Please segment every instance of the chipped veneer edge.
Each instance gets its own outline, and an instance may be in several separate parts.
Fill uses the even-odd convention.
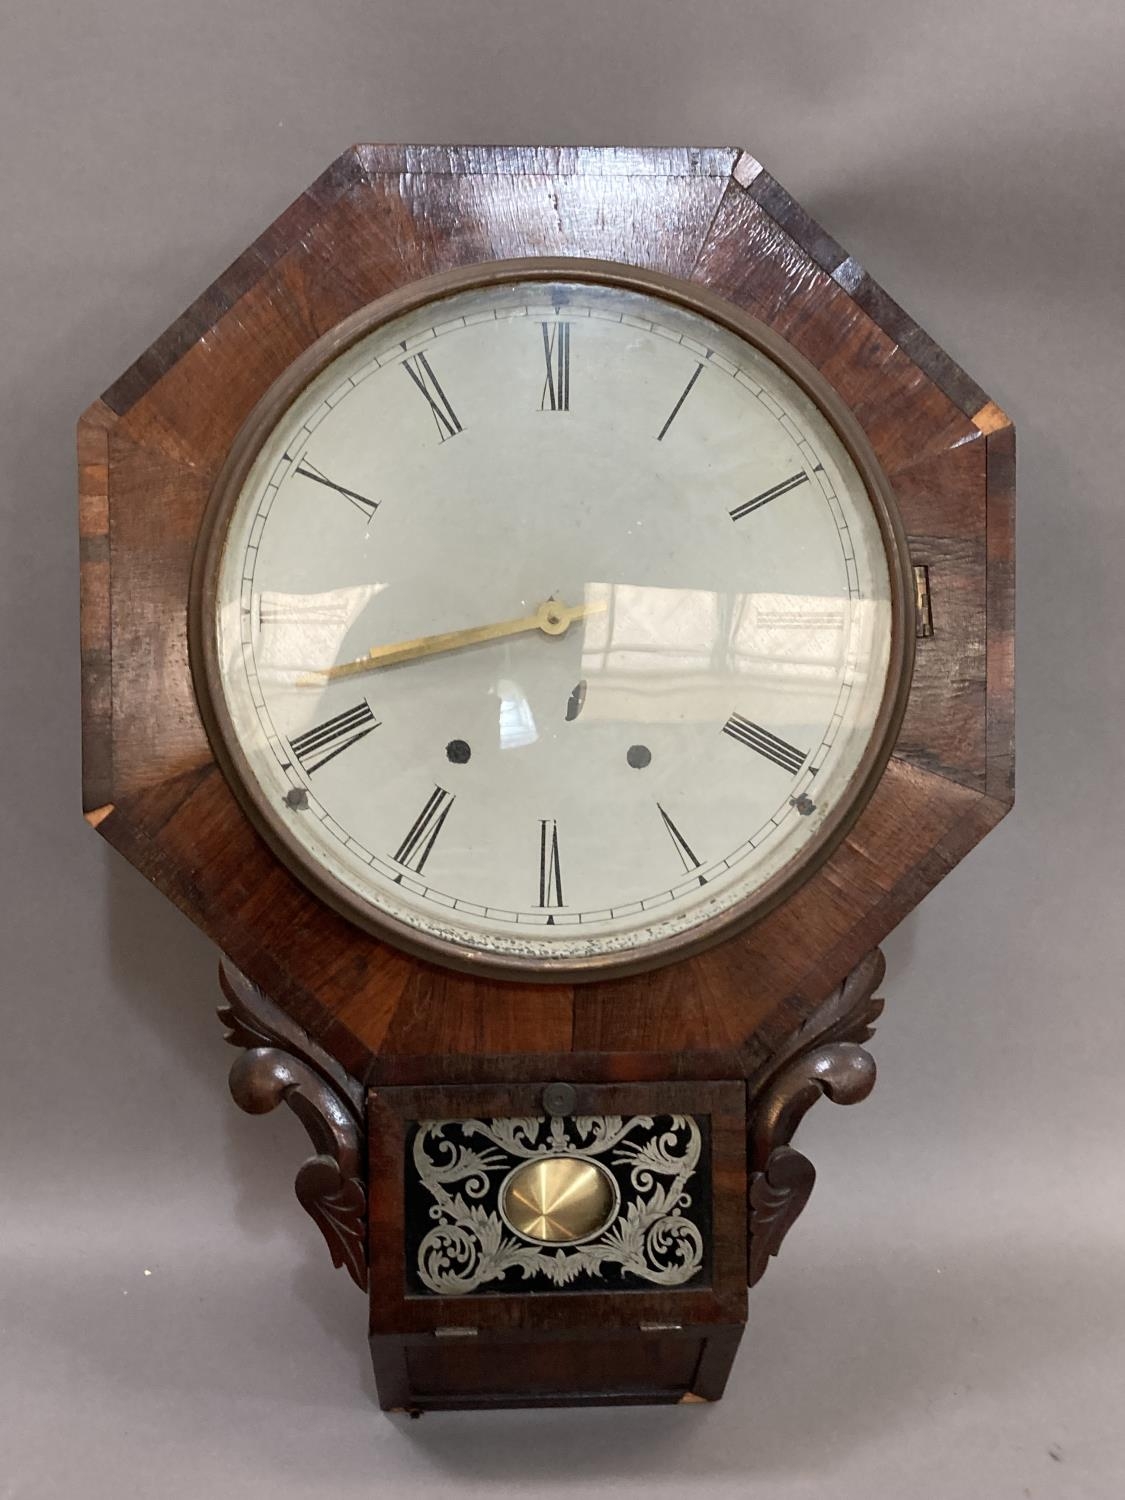
[[[736,161],[732,170],[732,176],[744,189],[764,171],[763,165],[748,152],[743,150]]]
[[[1011,420],[1005,412],[995,402],[990,400],[977,411],[970,419],[979,431],[985,435],[1011,425]]]

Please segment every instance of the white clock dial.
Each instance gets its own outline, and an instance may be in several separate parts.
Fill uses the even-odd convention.
[[[892,654],[891,563],[875,506],[842,440],[815,402],[768,355],[729,329],[664,297],[611,285],[524,280],[464,290],[381,325],[337,356],[293,399],[261,446],[231,509],[215,579],[214,653],[229,750],[304,874],[327,881],[353,915],[463,951],[566,964],[665,943],[745,904],[807,852],[852,791],[887,696]]]

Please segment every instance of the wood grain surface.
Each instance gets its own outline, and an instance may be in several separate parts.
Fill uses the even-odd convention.
[[[409,1126],[416,1121],[534,1117],[543,1111],[542,1087],[531,1084],[376,1089],[369,1095],[370,1337],[380,1399],[384,1407],[420,1410],[447,1407],[623,1401],[680,1402],[688,1393],[704,1400],[719,1399],[746,1319],[746,1090],[739,1081],[690,1083],[662,1081],[650,1084],[588,1084],[577,1087],[575,1109],[579,1117],[687,1115],[706,1119],[706,1157],[691,1192],[707,1194],[707,1271],[702,1284],[686,1287],[580,1291],[509,1288],[502,1294],[410,1295],[406,1263],[405,1184]]]
[[[355,1078],[397,1082],[551,1077],[568,1055],[576,1077],[613,1079],[749,1074],[1005,813],[1012,803],[1014,435],[1008,419],[747,153],[727,151],[359,146],[336,161],[87,412],[80,423],[84,804],[89,820]],[[913,687],[896,751],[878,788],[846,839],[806,885],[749,930],[698,956],[652,974],[579,986],[507,983],[461,975],[403,956],[324,908],[264,847],[216,767],[193,695],[185,619],[195,543],[211,489],[236,434],[272,381],[322,334],[372,300],[429,273],[499,257],[551,254],[613,259],[698,282],[765,321],[818,367],[856,415],[896,490],[914,562],[929,566],[935,634],[918,645]]]

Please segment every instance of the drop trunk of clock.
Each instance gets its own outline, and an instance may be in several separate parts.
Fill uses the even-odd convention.
[[[235,1101],[254,1114],[287,1103],[314,1141],[295,1188],[340,1266],[366,1291],[380,1403],[391,1409],[714,1400],[722,1393],[755,1286],[809,1197],[815,1172],[791,1139],[812,1102],[854,1103],[871,1090],[881,939],[1006,812],[1012,801],[1013,430],[1006,417],[746,151],[359,146],[344,154],[85,415],[80,424],[84,797],[87,819],[218,945]]]
[[[548,1113],[537,1084],[375,1089],[369,1105],[372,1183],[383,1188],[378,1227],[372,1227],[371,1345],[382,1403],[407,1410],[473,1405],[714,1399],[722,1392],[746,1317],[744,1087],[731,1083],[583,1084],[572,1089],[573,1113]],[[556,1210],[543,1216],[538,1191],[545,1180]]]

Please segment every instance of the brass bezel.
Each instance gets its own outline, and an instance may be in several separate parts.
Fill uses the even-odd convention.
[[[413,281],[345,318],[298,357],[261,398],[237,435],[212,490],[199,533],[192,572],[188,621],[190,665],[199,710],[218,764],[249,820],[277,857],[315,896],[366,932],[417,957],[468,973],[525,982],[573,984],[644,972],[684,959],[745,930],[804,884],[837,847],[871,797],[893,749],[909,695],[914,660],[913,575],[907,542],[894,491],[857,419],[821,373],[774,330],[705,287],[621,263],[566,257],[536,257],[487,262]],[[258,453],[289,404],[341,353],[380,326],[425,304],[469,290],[518,281],[566,281],[610,285],[656,296],[707,317],[753,345],[780,367],[821,410],[857,467],[875,511],[886,553],[891,587],[892,632],[886,687],[868,746],[837,805],[802,851],[745,900],[681,933],[630,950],[577,958],[530,958],[483,951],[426,934],[378,909],[310,860],[255,780],[237,743],[221,692],[215,626],[217,574],[231,514]]]

